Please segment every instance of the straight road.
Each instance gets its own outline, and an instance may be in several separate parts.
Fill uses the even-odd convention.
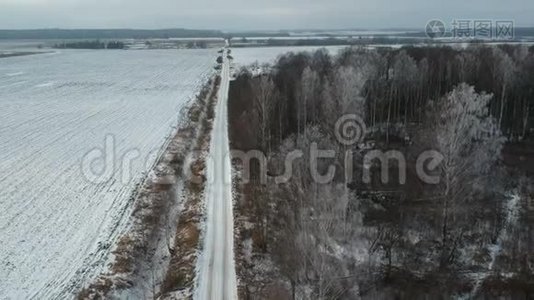
[[[208,163],[206,196],[207,206],[206,232],[204,242],[203,252],[199,261],[199,284],[194,299],[205,300],[230,300],[237,299],[237,293],[234,254],[233,210],[230,154],[228,134],[228,117],[227,107],[230,78],[230,67],[226,50],[223,54],[224,60],[221,75],[221,81],[210,147],[210,159]]]

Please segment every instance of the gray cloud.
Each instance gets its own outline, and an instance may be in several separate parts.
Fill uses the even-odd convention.
[[[514,19],[518,25],[534,25],[531,17],[534,13],[534,2],[530,0],[512,0],[507,2],[498,0],[451,0],[447,1],[423,0],[390,1],[384,0],[271,0],[267,1],[253,0],[228,0],[224,1],[204,0],[187,1],[182,0],[29,0],[0,0],[0,28],[8,29],[17,28],[167,28],[175,27],[198,28],[208,28],[230,30],[312,28],[386,28],[395,27],[422,28],[429,19],[438,18],[447,21],[458,18]]]

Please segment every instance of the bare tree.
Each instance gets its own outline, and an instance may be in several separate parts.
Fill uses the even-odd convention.
[[[389,95],[387,102],[388,109],[387,110],[387,120],[386,125],[387,129],[386,134],[386,139],[389,143],[389,130],[392,118],[399,121],[401,109],[401,98],[398,94],[408,94],[407,89],[415,82],[417,82],[418,67],[414,59],[403,50],[396,55],[393,60],[393,65],[390,71],[391,79]],[[407,117],[407,110],[408,104],[405,102],[404,109],[404,113]],[[409,99],[405,99],[405,101],[409,101]],[[407,122],[406,117],[404,121]]]
[[[517,67],[514,62],[512,58],[505,52],[498,48],[494,48],[494,54],[495,58],[494,65],[495,70],[494,72],[495,82],[500,84],[501,88],[500,97],[500,106],[498,123],[500,127],[504,124],[502,122],[506,103],[506,99],[508,88],[512,84],[515,77],[517,71]]]
[[[314,116],[315,106],[319,104],[317,101],[320,84],[319,74],[313,70],[309,67],[306,67],[302,74],[300,87],[299,96],[297,107],[298,116],[298,129],[300,134],[300,130],[306,130],[307,125],[310,120],[314,120],[317,116]]]

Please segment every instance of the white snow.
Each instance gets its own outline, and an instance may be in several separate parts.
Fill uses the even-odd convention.
[[[195,299],[205,300],[228,299],[237,299],[237,292],[234,253],[233,208],[230,154],[228,134],[227,103],[230,77],[229,62],[225,58],[221,75],[221,83],[216,110],[216,116],[212,133],[210,148],[210,163],[208,164],[206,197],[207,209],[206,231],[203,236],[204,241],[203,252],[198,261],[197,288],[195,292]]]
[[[8,73],[5,75],[11,77],[16,76],[22,75],[25,73],[23,72],[17,72],[13,73]]]
[[[54,55],[39,55],[5,58],[0,61],[0,168],[0,277],[0,299],[56,299],[72,297],[73,292],[103,270],[114,241],[126,228],[131,207],[129,197],[133,189],[153,163],[160,148],[177,123],[180,110],[212,72],[217,50],[85,51],[62,51]],[[106,137],[110,138],[112,147],[105,157],[112,172],[109,180],[99,184],[88,181],[82,172],[81,164],[86,154],[93,150],[104,151]],[[122,157],[131,158],[131,162],[124,173],[121,168]],[[104,157],[90,166],[103,167]]]
[[[518,193],[513,193],[508,196],[508,200],[505,205],[505,215],[506,215],[503,226],[498,236],[496,244],[489,246],[490,258],[490,262],[488,266],[488,271],[482,274],[478,274],[476,280],[475,284],[471,293],[470,297],[476,297],[479,290],[485,280],[492,273],[489,273],[493,271],[496,260],[502,249],[502,244],[506,239],[510,231],[517,223],[519,216],[521,205],[521,198]]]

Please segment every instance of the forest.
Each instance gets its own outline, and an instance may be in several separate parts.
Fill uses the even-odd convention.
[[[245,153],[263,153],[247,161],[236,155],[233,161],[240,193],[236,200],[237,272],[240,279],[239,292],[243,299],[375,299],[495,299],[529,299],[534,297],[534,237],[533,233],[534,187],[534,48],[507,45],[491,46],[473,44],[465,48],[437,47],[404,47],[400,49],[351,47],[334,56],[322,49],[312,53],[292,53],[282,56],[273,64],[239,71],[230,88],[229,111],[231,148]],[[361,138],[351,144],[339,139],[338,124],[345,116],[358,116],[359,128],[342,128],[345,134],[360,130]],[[439,164],[420,164],[420,157],[430,151],[439,157]],[[317,160],[310,149],[330,150],[328,159]],[[419,176],[422,170],[439,180],[429,180]],[[315,173],[332,175],[330,180],[320,180]],[[292,173],[289,177],[279,180],[289,169]]]

